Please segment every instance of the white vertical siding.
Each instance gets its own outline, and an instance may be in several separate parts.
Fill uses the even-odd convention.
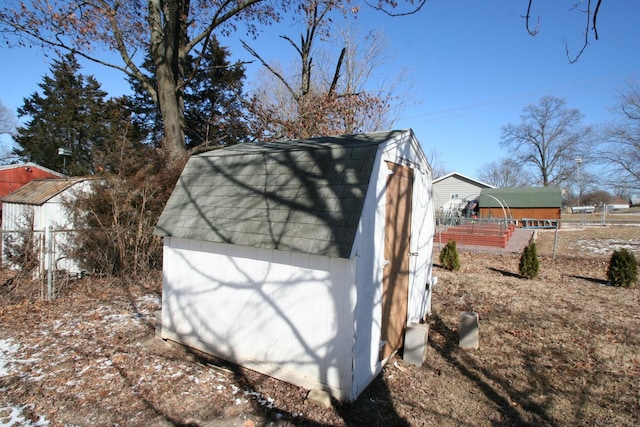
[[[353,303],[350,292],[355,279],[352,262],[348,260],[272,250],[268,250],[166,237],[164,249],[164,275],[162,314],[163,337],[173,339],[267,374],[302,386],[327,388],[338,397],[348,399],[351,386]]]

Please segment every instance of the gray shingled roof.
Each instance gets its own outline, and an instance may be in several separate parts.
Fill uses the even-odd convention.
[[[505,207],[514,208],[560,208],[562,203],[561,194],[561,189],[558,187],[517,187],[515,188],[504,188],[482,189],[478,202],[480,208],[499,207],[498,203],[493,197],[498,198],[502,204],[506,203]]]
[[[190,158],[156,226],[156,234],[160,235],[270,249],[275,249],[346,258],[350,256],[379,144],[403,133],[402,131],[319,138],[295,141],[258,144],[241,144],[201,154]]]

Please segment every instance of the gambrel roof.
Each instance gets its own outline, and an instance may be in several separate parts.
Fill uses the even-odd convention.
[[[478,201],[480,208],[501,207],[496,199],[510,208],[560,208],[562,204],[561,191],[560,187],[553,186],[549,187],[525,187],[503,188],[482,189]]]
[[[168,236],[268,249],[276,249],[335,257],[350,257],[379,145],[392,139],[413,138],[413,132],[407,130],[343,136],[314,138],[292,141],[255,144],[240,144],[197,155],[190,158],[156,226],[156,235]]]

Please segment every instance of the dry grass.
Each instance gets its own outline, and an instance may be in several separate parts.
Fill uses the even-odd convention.
[[[551,256],[564,257],[579,259],[609,259],[613,251],[624,247],[634,253],[636,257],[640,257],[640,222],[635,224],[619,225],[612,223],[605,225],[588,225],[580,223],[564,223],[559,230],[541,230],[537,231],[536,241],[539,255]]]
[[[640,297],[638,289],[613,288],[605,285],[606,263],[599,260],[542,259],[541,278],[531,281],[518,278],[517,271],[518,257],[495,257],[464,254],[463,264],[474,264],[463,275],[440,271],[441,281],[435,300],[427,368],[445,370],[452,377],[451,385],[444,384],[450,392],[449,398],[455,405],[471,407],[466,411],[455,411],[450,420],[440,420],[438,424],[455,425],[465,424],[474,425],[639,425],[640,397],[637,386],[640,376],[640,337],[638,333]],[[476,351],[462,351],[455,346],[457,318],[460,311],[476,311],[480,318],[481,348]]]
[[[577,258],[575,234],[563,228],[562,252],[554,259],[542,256],[540,278],[530,281],[518,276],[518,255],[461,252],[462,268],[457,274],[435,267],[439,282],[435,290],[425,365],[416,367],[395,358],[355,403],[324,409],[305,402],[306,391],[250,371],[227,365],[223,368],[212,367],[202,358],[154,338],[153,313],[157,308],[160,281],[156,277],[148,285],[119,286],[83,281],[54,302],[0,300],[0,339],[21,344],[11,358],[20,369],[0,378],[0,405],[32,405],[22,409],[26,417],[46,416],[50,426],[80,425],[165,426],[361,426],[640,426],[640,288],[616,288],[605,285],[606,260],[602,257]],[[459,312],[476,311],[480,318],[480,349],[462,351],[456,344]],[[588,228],[590,241],[604,242],[619,229]],[[26,295],[29,285],[12,285],[11,293],[18,289]],[[539,238],[541,248],[549,246],[545,231]]]

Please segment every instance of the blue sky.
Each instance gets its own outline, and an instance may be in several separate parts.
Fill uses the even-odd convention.
[[[598,18],[599,41],[593,40],[577,63],[570,64],[565,54],[565,43],[573,54],[582,46],[585,15],[571,8],[578,0],[537,0],[532,11],[533,19],[540,18],[540,32],[535,38],[527,34],[523,17],[526,11],[527,0],[461,0],[454,2],[428,1],[420,13],[410,16],[393,18],[365,9],[356,22],[359,29],[382,28],[386,35],[393,61],[380,70],[394,76],[402,69],[409,69],[413,98],[394,128],[412,128],[428,154],[436,150],[447,172],[456,171],[474,178],[482,165],[509,155],[499,144],[501,127],[509,123],[519,123],[522,109],[547,95],[565,98],[568,107],[580,109],[585,115],[584,124],[599,125],[613,118],[611,110],[619,90],[631,79],[640,80],[640,28],[635,21],[640,14],[640,2],[604,0]],[[39,49],[0,49],[0,101],[13,110],[22,104],[22,99],[37,90],[43,76],[49,72],[49,59]],[[282,34],[294,36],[300,32],[286,25],[272,27],[251,44],[268,60],[286,61],[290,48],[275,36]],[[129,92],[121,74],[99,66],[86,65],[82,73],[95,75],[105,89],[114,96]],[[231,47],[234,59],[250,60],[250,55],[238,47],[237,39],[222,39],[222,44]],[[256,63],[247,66],[248,77],[253,76],[260,65]]]

